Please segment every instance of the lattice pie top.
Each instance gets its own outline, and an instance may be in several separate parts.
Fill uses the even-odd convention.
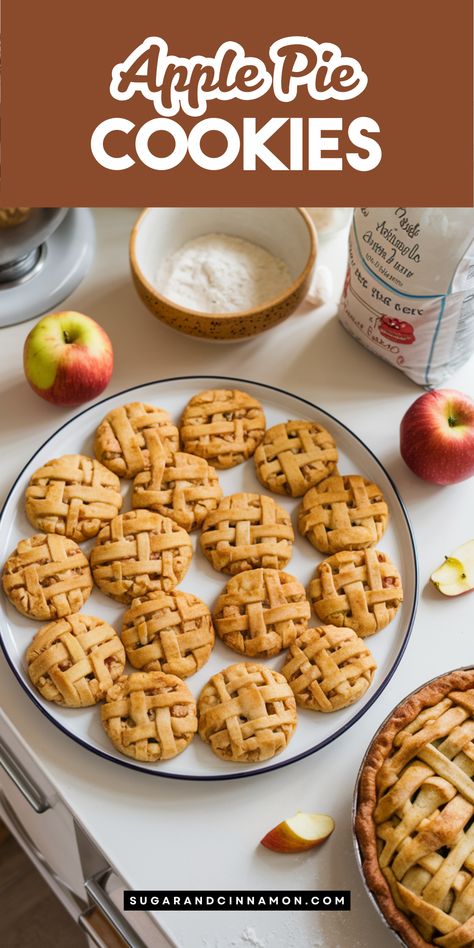
[[[376,737],[370,748],[360,777],[356,825],[366,879],[389,923],[401,935],[408,948],[425,948],[429,945],[451,948],[473,945],[474,937],[474,673],[470,670],[450,673],[425,686],[395,710]]]
[[[265,430],[265,416],[261,405],[256,399],[244,392],[237,390],[216,389],[200,392],[191,399],[184,411],[181,424],[181,436],[186,451],[201,456],[218,468],[230,468],[250,457],[261,440]]]
[[[256,450],[254,459],[258,478],[265,487],[279,494],[288,494],[295,497],[303,495],[309,488],[318,483],[336,470],[338,454],[333,438],[322,426],[314,422],[296,420],[278,424],[268,429],[262,442]]]
[[[216,510],[208,515],[203,524],[200,541],[203,552],[216,570],[233,574],[257,567],[267,567],[279,569],[285,566],[291,557],[294,534],[289,515],[268,496],[252,493],[238,493],[223,498]]]
[[[135,599],[123,618],[122,638],[130,663],[136,668],[143,670],[156,670],[177,675],[182,678],[192,675],[209,659],[214,643],[214,632],[209,608],[194,595],[176,590],[167,593],[156,591],[140,598]]]
[[[222,496],[222,491],[216,471],[204,458],[182,452],[169,452],[162,445],[158,436],[154,441],[149,443],[150,469],[139,473],[134,480],[132,502],[133,508],[146,508],[170,517],[180,526],[189,531],[201,525],[207,514],[216,508]]]
[[[75,542],[62,536],[38,534],[26,539],[21,540],[4,565],[2,578],[3,588],[8,598],[19,612],[31,618],[49,620],[63,617],[80,610],[92,591],[92,577],[87,558]]]
[[[157,432],[162,442],[167,449],[179,450],[179,432],[165,409],[138,402],[133,402],[118,407],[109,412],[97,429],[94,445],[94,450],[97,457],[106,467],[121,477],[132,478],[139,472],[150,467],[148,443],[152,431]]]
[[[378,486],[359,475],[343,475],[333,474],[305,494],[299,510],[298,525],[300,532],[322,553],[333,553],[345,550],[363,549],[376,544],[385,531],[388,520],[388,509]]]

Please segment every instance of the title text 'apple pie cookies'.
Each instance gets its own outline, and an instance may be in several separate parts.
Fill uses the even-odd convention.
[[[192,694],[181,678],[156,671],[136,672],[119,680],[108,691],[105,703],[101,707],[102,722],[108,736],[118,751],[125,755],[144,762],[151,762],[173,758],[187,747],[197,730],[196,704]]]
[[[95,704],[102,699],[115,680],[123,673],[125,662],[125,653],[122,643],[113,628],[103,620],[78,613],[56,621],[39,630],[28,649],[26,656],[29,677],[37,689],[47,700],[72,708],[84,707]]]
[[[335,554],[318,565],[315,576],[309,587],[309,597],[316,614],[322,621],[339,626],[348,626],[363,638],[385,628],[394,617],[403,599],[403,591],[400,576],[397,569],[386,554],[376,549],[360,551],[344,551]]]
[[[192,594],[176,590],[169,592],[154,592],[133,600],[131,607],[127,610],[123,618],[122,639],[130,663],[137,669],[149,671],[154,670],[177,675],[181,678],[189,677],[201,668],[209,658],[214,644],[214,631],[210,611],[202,601]]]
[[[362,639],[351,628],[328,625],[316,628],[307,628],[289,648],[287,660],[281,671],[289,683],[298,704],[305,708],[322,712],[330,712],[349,706],[363,696],[371,684],[376,667],[374,658]]]
[[[106,523],[119,513],[122,503],[119,478],[97,460],[81,455],[66,455],[48,462],[36,471],[30,479],[26,494],[25,508],[28,519],[34,527],[46,533],[59,534],[80,542],[95,536]]]
[[[359,475],[345,475],[333,474],[307,492],[303,498],[299,509],[298,526],[300,533],[308,539],[316,549],[325,554],[348,550],[362,549],[375,545],[385,532],[388,520],[388,509],[381,492],[377,485]]]
[[[265,429],[265,417],[261,403],[247,393],[236,390],[215,389],[200,392],[190,400],[184,411],[181,423],[181,435],[185,450],[204,458],[216,467],[222,469],[232,467],[244,461],[252,455],[263,437]]]
[[[203,552],[216,570],[232,574],[260,567],[279,569],[283,568],[291,558],[294,535],[289,514],[270,497],[254,493],[237,493],[223,498],[216,509],[207,516],[203,524],[200,541]]]
[[[116,517],[102,529],[91,552],[91,565],[95,583],[104,593],[121,602],[129,603],[135,598],[154,590],[170,591],[182,580],[190,564],[192,556],[192,545],[188,534],[169,518],[146,510],[133,510]]]
[[[26,539],[20,540],[17,546],[4,565],[2,578],[3,588],[9,600],[20,613],[34,619],[50,620],[63,617],[80,610],[92,592],[92,577],[87,558],[79,547],[73,540],[54,534],[38,534]]]
[[[209,744],[216,755],[227,761],[254,762],[267,760],[283,750],[291,739],[297,723],[296,706],[293,694],[284,677],[270,668],[261,665],[242,662],[231,666],[214,675],[204,687],[198,700],[199,733],[202,739]]]
[[[110,411],[103,420],[96,431],[94,449],[97,458],[108,468],[120,477],[131,478],[141,471],[149,468],[149,445],[150,433],[155,430],[166,449],[179,450],[179,433],[166,410],[139,402],[132,402],[118,407]]]
[[[386,721],[370,746],[362,768],[357,791],[355,827],[365,879],[388,923],[400,936],[406,948],[425,948],[432,945],[442,948],[467,948],[474,944],[474,673],[470,669],[451,672],[429,683],[407,698]]]
[[[261,568],[241,573],[231,578],[217,601],[213,614],[216,631],[225,644],[234,650],[249,657],[271,657],[290,645],[305,628],[310,617],[310,606],[303,586],[293,576],[278,570]]]
[[[216,508],[222,496],[222,491],[216,471],[204,458],[182,452],[167,452],[158,440],[156,444],[150,447],[150,469],[137,474],[133,484],[132,507],[137,508],[146,508],[170,517],[180,526],[188,531],[200,526],[208,513]]]
[[[254,456],[257,477],[263,485],[274,492],[295,497],[301,496],[311,487],[324,479],[336,470],[338,454],[334,440],[327,430],[315,422],[296,420],[278,424],[268,429]]]

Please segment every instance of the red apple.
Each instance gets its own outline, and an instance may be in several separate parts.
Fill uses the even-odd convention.
[[[48,401],[58,405],[74,406],[94,398],[104,390],[110,381],[113,368],[113,351],[111,341],[101,326],[91,318],[78,312],[67,311],[48,315],[40,320],[26,337],[24,348],[24,371],[29,384],[37,394]]]
[[[455,390],[441,389],[427,392],[418,398],[410,407],[402,419],[400,430],[400,448],[403,459],[415,474],[428,481],[442,485],[456,483],[474,475],[474,402],[466,395]]]
[[[334,830],[335,824],[330,816],[323,814],[309,814],[298,811],[296,815],[283,821],[268,832],[260,841],[261,845],[276,852],[286,853],[297,852],[302,852],[320,845],[323,841],[329,837]]]

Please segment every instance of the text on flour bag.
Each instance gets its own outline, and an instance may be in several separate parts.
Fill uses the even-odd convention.
[[[355,210],[349,241],[349,263],[338,316],[349,333],[370,350],[404,372],[419,385],[435,387],[468,359],[474,349],[474,208],[399,208],[359,208]]]

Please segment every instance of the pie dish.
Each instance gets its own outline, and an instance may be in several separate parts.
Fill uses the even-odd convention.
[[[51,620],[69,615],[80,610],[91,594],[93,583],[88,561],[81,549],[73,540],[53,534],[38,534],[29,538],[20,540],[15,550],[10,554],[3,568],[2,582],[4,591],[10,601],[20,613],[34,619]]]
[[[94,444],[94,450],[97,458],[108,468],[120,477],[131,478],[141,471],[147,469],[150,463],[148,446],[151,431],[156,431],[165,447],[174,450],[179,450],[179,433],[168,412],[161,408],[140,402],[131,402],[124,405],[119,405],[108,413],[97,429]]]
[[[310,608],[303,585],[291,575],[276,569],[261,568],[240,573],[230,579],[217,601],[213,614],[214,624],[219,637],[233,650],[251,658],[274,656],[293,642],[298,634],[304,630],[310,617]]]
[[[179,754],[187,747],[197,730],[196,704],[192,694],[186,685],[180,678],[157,671],[135,672],[118,680],[109,690],[101,710],[102,723],[109,738],[120,753],[144,762],[169,759]]]
[[[310,489],[304,496],[299,509],[298,526],[300,533],[308,539],[316,549],[325,554],[349,550],[357,550],[367,548],[376,544],[384,534],[388,520],[388,509],[380,489],[376,484],[359,475],[345,475],[333,474],[316,486]]]
[[[203,457],[218,469],[229,468],[241,463],[252,455],[263,437],[265,429],[265,416],[260,402],[245,392],[237,390],[211,389],[199,393],[191,398],[183,413],[180,432],[185,451]]]
[[[472,945],[474,940],[474,754],[473,749],[474,721],[474,669],[453,671],[426,684],[403,701],[386,720],[372,742],[362,765],[356,793],[355,829],[363,871],[367,884],[386,920],[410,948],[425,948],[432,945],[449,948]]]
[[[136,508],[146,508],[171,518],[181,527],[189,532],[200,526],[208,513],[216,508],[222,496],[222,491],[216,471],[204,458],[182,452],[167,452],[157,436],[155,443],[150,445],[150,468],[136,475],[133,485],[132,506]]]
[[[261,483],[271,491],[296,497],[302,496],[309,488],[321,481],[337,469],[338,452],[333,437],[327,430],[317,423],[308,421],[293,420],[275,425],[267,430],[262,442],[257,449],[254,457],[257,476]]]
[[[386,554],[376,549],[359,551],[342,551],[321,562],[316,569],[315,578],[310,582],[308,594],[316,615],[324,622],[340,626],[349,625],[361,638],[371,635],[387,626],[393,619],[403,599],[403,591],[400,576],[397,569]]]
[[[42,532],[59,534],[80,542],[95,536],[105,524],[121,511],[122,501],[119,478],[98,461],[83,455],[65,455],[49,462],[35,471],[30,480],[26,493],[25,510],[31,525]]]
[[[155,670],[176,675],[181,678],[186,678],[198,671],[209,659],[214,643],[214,631],[210,612],[205,603],[192,594],[175,590],[168,592],[154,591],[143,597],[135,598],[123,617],[122,638],[129,662],[137,669],[148,671]]]
[[[91,552],[91,567],[95,583],[107,595],[121,602],[130,603],[135,598],[155,590],[170,591],[182,580],[189,566],[192,556],[192,545],[188,534],[169,518],[146,510],[133,510],[116,517],[102,529]]]
[[[204,687],[198,700],[199,733],[202,739],[209,744],[217,756],[229,761],[250,762],[267,760],[284,749],[293,735],[297,723],[295,699],[289,685],[281,674],[266,666],[242,662],[231,666],[214,675]]]
[[[52,622],[38,631],[28,649],[26,655],[29,676],[34,685],[46,699],[71,708],[84,707],[95,704],[104,697],[108,689],[123,672],[125,664],[125,652],[122,644],[114,629],[103,620],[78,613]]]
[[[282,569],[291,558],[294,535],[289,514],[270,497],[256,493],[238,493],[223,498],[216,509],[207,516],[203,524],[200,540],[202,551],[216,570],[233,574],[260,567]]]
[[[324,712],[331,712],[346,707],[360,699],[368,689],[373,679],[376,663],[370,651],[362,639],[351,628],[329,625],[316,628],[307,628],[289,648],[287,658],[281,672],[290,684],[297,703],[304,708]]]

